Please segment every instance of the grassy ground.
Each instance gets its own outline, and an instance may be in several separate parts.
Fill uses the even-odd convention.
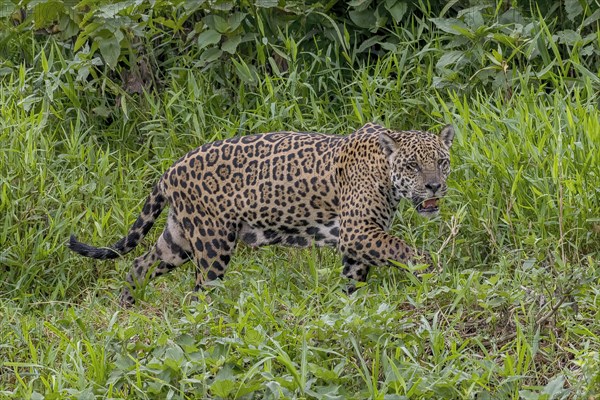
[[[36,65],[5,76],[0,82],[0,262],[3,277],[0,283],[0,396],[7,398],[296,398],[383,399],[424,398],[533,399],[596,398],[600,393],[600,265],[600,116],[594,79],[574,84],[557,76],[554,90],[529,85],[525,74],[515,76],[510,89],[492,94],[453,95],[432,90],[432,70],[423,67],[427,53],[412,54],[411,46],[351,71],[324,57],[310,65],[291,64],[288,71],[260,77],[258,82],[241,87],[213,71],[172,70],[160,92],[137,99],[124,97],[115,102],[68,79],[67,64],[49,44],[36,50]],[[438,219],[424,220],[407,204],[400,205],[394,231],[408,241],[437,253],[440,271],[417,279],[405,268],[379,268],[372,273],[367,285],[351,296],[343,295],[340,258],[333,249],[294,250],[274,247],[256,250],[240,247],[224,280],[216,283],[195,306],[188,303],[193,278],[189,265],[139,291],[140,302],[130,310],[119,309],[115,298],[134,255],[112,262],[97,262],[71,255],[64,246],[70,233],[96,245],[108,245],[123,235],[136,218],[144,198],[160,173],[182,154],[204,142],[250,133],[287,129],[345,134],[372,120],[400,129],[437,129],[445,123],[454,123],[458,135],[452,150],[451,188]],[[161,229],[156,229],[141,247],[149,245]]]

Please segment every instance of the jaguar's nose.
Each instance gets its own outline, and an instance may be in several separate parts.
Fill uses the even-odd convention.
[[[433,182],[432,182],[425,184],[425,186],[428,190],[432,190],[431,191],[434,196],[440,188],[441,187],[441,183]]]

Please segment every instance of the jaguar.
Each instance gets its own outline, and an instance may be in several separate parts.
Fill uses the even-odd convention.
[[[109,247],[95,247],[78,241],[72,234],[67,247],[81,255],[97,259],[114,259],[132,251],[149,232],[162,210],[168,205],[169,209],[164,230],[150,250],[134,260],[120,296],[120,304],[127,307],[135,303],[133,292],[144,280],[159,277],[192,259],[195,266],[195,291],[200,290],[206,282],[223,277],[238,240],[252,247],[277,244],[299,247],[322,246],[336,246],[342,254],[343,275],[351,279],[348,291],[354,291],[354,282],[364,282],[371,267],[391,265],[391,261],[431,264],[429,253],[411,247],[389,232],[396,209],[402,198],[411,201],[419,214],[432,217],[438,213],[440,200],[447,192],[446,180],[450,170],[449,152],[455,133],[451,125],[444,126],[439,134],[423,131],[394,131],[374,123],[369,123],[349,135],[294,132],[280,132],[243,136],[207,143],[189,152],[173,164],[160,178],[147,198],[140,214],[125,236]]]

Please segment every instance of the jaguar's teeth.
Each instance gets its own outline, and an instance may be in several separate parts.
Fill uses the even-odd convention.
[[[426,199],[422,204],[424,209],[425,208],[427,209],[430,208],[437,208],[438,204],[438,199],[436,198]]]

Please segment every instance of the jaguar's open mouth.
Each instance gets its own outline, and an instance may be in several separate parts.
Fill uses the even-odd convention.
[[[415,201],[417,212],[424,215],[431,215],[436,214],[439,210],[439,198],[430,198],[428,199],[419,199]]]

